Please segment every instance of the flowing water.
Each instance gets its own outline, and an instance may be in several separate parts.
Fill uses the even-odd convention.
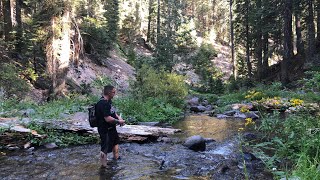
[[[218,170],[220,162],[232,157],[238,152],[236,136],[238,128],[243,126],[243,122],[238,120],[222,120],[202,115],[200,116],[190,116],[174,125],[174,127],[182,129],[183,133],[175,135],[169,138],[178,140],[173,142],[153,142],[145,144],[128,143],[120,144],[120,152],[121,160],[116,162],[110,161],[107,169],[100,169],[98,153],[99,153],[99,145],[88,145],[57,149],[52,150],[40,149],[31,152],[23,151],[14,152],[8,155],[0,155],[0,179],[85,179],[156,179],[216,179],[214,175]],[[206,151],[202,152],[195,152],[186,148],[182,144],[186,138],[193,135],[198,135],[216,140],[216,142],[207,143]],[[243,179],[232,174],[230,179]],[[112,158],[110,153],[109,158]]]

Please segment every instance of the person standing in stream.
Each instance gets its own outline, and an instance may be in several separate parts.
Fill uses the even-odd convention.
[[[125,121],[115,112],[115,108],[112,105],[112,100],[116,93],[116,91],[115,87],[111,85],[108,85],[104,87],[103,91],[103,95],[99,101],[96,105],[95,110],[96,108],[96,115],[98,122],[98,130],[101,142],[101,148],[100,157],[101,167],[106,167],[107,165],[107,153],[109,153],[113,152],[113,156],[114,160],[118,160],[120,158],[119,153],[119,142],[120,142],[118,133],[116,127],[119,123],[120,126],[124,125]]]

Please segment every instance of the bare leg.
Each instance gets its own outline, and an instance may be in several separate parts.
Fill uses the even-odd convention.
[[[112,152],[113,150],[113,158],[117,160],[119,157],[119,145],[118,144],[114,146]]]
[[[101,166],[106,167],[107,165],[107,154],[105,154],[105,153],[101,151],[100,154],[100,158]]]

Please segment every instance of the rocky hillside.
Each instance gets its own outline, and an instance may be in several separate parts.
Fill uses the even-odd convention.
[[[74,67],[69,70],[67,77],[69,85],[76,89],[82,88],[82,85],[85,84],[90,85],[98,78],[109,77],[116,85],[117,89],[121,92],[126,92],[129,87],[129,82],[130,78],[134,78],[135,72],[133,67],[126,63],[126,59],[122,57],[117,53],[115,51],[111,51],[108,58],[102,60],[100,65],[94,63],[90,56],[86,56],[80,60],[78,67]],[[93,94],[100,94],[101,90],[96,89],[92,88]]]

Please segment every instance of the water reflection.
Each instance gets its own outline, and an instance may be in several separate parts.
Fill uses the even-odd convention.
[[[122,158],[120,161],[109,164],[107,169],[100,169],[99,158],[99,145],[90,145],[80,146],[51,150],[39,150],[32,152],[24,152],[20,154],[13,154],[9,156],[0,157],[0,179],[4,179],[8,180],[15,179],[88,179],[100,180],[123,179],[129,180],[142,179],[209,179],[208,173],[213,170],[216,166],[224,157],[225,152],[232,152],[233,144],[223,142],[221,146],[214,143],[208,144],[206,152],[201,153],[192,151],[186,148],[180,143],[175,144],[167,143],[154,143],[144,144],[126,143],[120,145],[120,154]],[[212,138],[218,141],[223,141],[235,133],[239,127],[243,126],[243,121],[235,120],[221,120],[203,115],[201,116],[191,116],[173,126],[182,129],[183,133],[178,135],[181,139],[193,135],[200,135],[207,138]]]
[[[212,138],[217,141],[223,141],[229,138],[233,135],[238,132],[238,128],[242,127],[244,123],[245,122],[241,120],[225,119],[218,119],[214,117],[210,117],[206,115],[192,115],[187,117],[186,116],[185,120],[177,122],[174,126],[174,128],[177,128],[182,129],[183,133],[176,135],[180,138],[184,138],[195,135],[200,135],[206,138]]]

